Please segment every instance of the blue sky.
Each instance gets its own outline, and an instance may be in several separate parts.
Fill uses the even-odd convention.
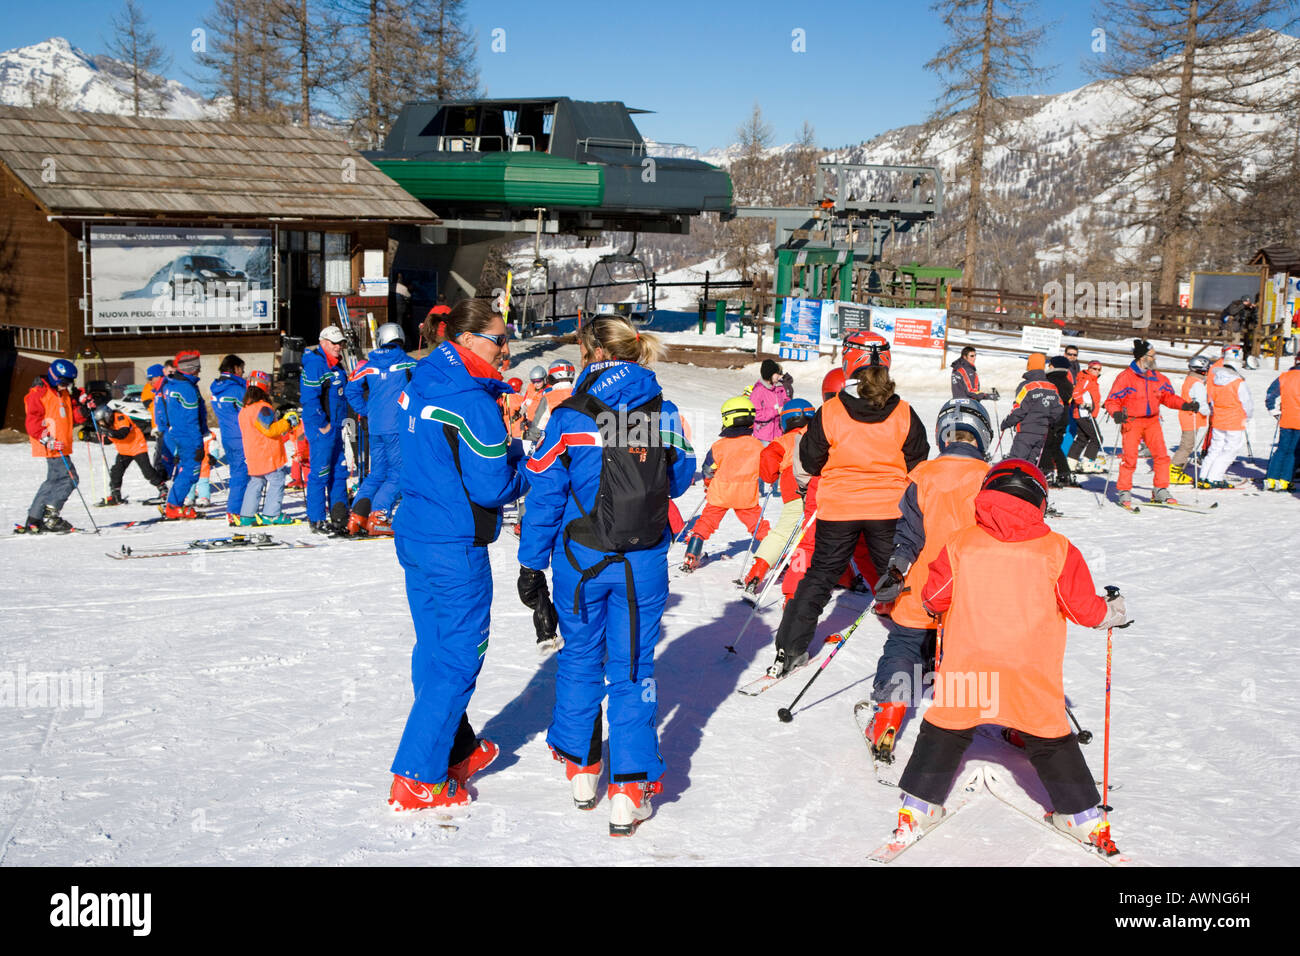
[[[780,143],[796,139],[805,119],[813,125],[819,146],[832,147],[858,142],[889,129],[923,119],[931,109],[940,81],[923,67],[946,39],[940,15],[911,0],[841,2],[752,0],[539,3],[535,2],[469,2],[469,22],[478,33],[481,82],[493,96],[569,96],[580,99],[615,99],[656,112],[636,119],[642,133],[657,140],[687,143],[704,149],[728,144],[757,101]],[[10,5],[0,26],[0,50],[61,36],[89,53],[104,52],[111,18],[121,5],[112,0],[50,0]],[[1089,82],[1083,63],[1092,56],[1093,5],[1075,0],[1049,0],[1038,5],[1047,33],[1039,56],[1042,65],[1055,67],[1055,75],[1036,92],[1061,92]],[[190,50],[190,33],[209,11],[207,2],[182,5],[170,0],[138,0],[156,34],[173,54],[170,76],[192,86],[196,71]],[[504,30],[505,52],[492,52],[493,30]],[[795,30],[804,30],[806,52],[793,52]]]

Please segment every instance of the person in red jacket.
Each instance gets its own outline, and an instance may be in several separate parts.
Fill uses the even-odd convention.
[[[718,440],[714,442],[701,469],[706,485],[706,503],[688,539],[682,570],[692,571],[699,566],[704,545],[729,510],[733,510],[746,528],[761,542],[768,533],[769,523],[761,518],[758,484],[759,480],[759,460],[764,444],[752,434],[755,417],[754,404],[746,397],[740,396],[724,402],[722,409],[723,428]]]
[[[1116,487],[1118,503],[1127,508],[1132,508],[1132,477],[1136,467],[1140,443],[1145,442],[1152,455],[1154,474],[1153,502],[1178,503],[1170,496],[1170,456],[1161,428],[1159,414],[1162,405],[1176,410],[1196,412],[1200,407],[1197,401],[1184,401],[1173,388],[1168,378],[1155,370],[1156,355],[1149,342],[1135,338],[1133,349],[1134,361],[1116,377],[1104,406],[1115,422],[1121,425],[1123,456]]]
[[[87,419],[80,402],[75,400],[72,392],[78,370],[72,361],[60,358],[51,363],[45,375],[34,381],[25,398],[25,427],[31,443],[32,456],[47,460],[47,474],[28,510],[26,522],[20,530],[33,533],[48,531],[63,533],[73,530],[73,526],[60,516],[61,509],[77,486],[78,476],[68,454],[72,446],[74,425],[86,423]]]
[[[1101,408],[1099,381],[1103,365],[1098,361],[1093,359],[1079,375],[1071,399],[1072,412],[1075,426],[1075,437],[1068,454],[1068,464],[1073,471],[1083,473],[1101,473],[1107,470],[1096,459],[1103,441],[1096,417]]]
[[[1009,458],[990,468],[975,499],[975,524],[955,533],[931,563],[921,597],[925,610],[942,618],[942,656],[934,684],[934,704],[926,711],[914,750],[899,783],[905,794],[895,833],[896,842],[909,843],[944,817],[943,804],[977,725],[994,723],[1017,730],[1025,741],[1027,754],[1052,803],[1051,823],[1082,842],[1114,853],[1098,809],[1099,794],[1076,738],[1066,721],[1063,675],[1067,622],[1098,629],[1121,625],[1127,618],[1122,596],[1107,599],[1096,594],[1089,568],[1075,545],[1043,523],[1048,493],[1046,479],[1034,464]]]

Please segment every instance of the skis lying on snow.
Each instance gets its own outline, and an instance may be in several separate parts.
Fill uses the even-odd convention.
[[[174,556],[201,553],[221,553],[275,549],[283,550],[318,547],[313,543],[297,541],[291,542],[274,540],[269,534],[237,534],[229,537],[193,540],[186,545],[170,548],[144,549],[123,545],[118,553],[107,553],[109,557],[120,560]]]
[[[895,837],[867,855],[870,861],[885,864],[893,862],[908,849],[946,823],[985,791],[996,799],[1082,851],[1112,866],[1124,865],[1132,861],[1122,854],[1107,856],[1094,846],[1080,842],[1073,836],[1058,829],[1045,817],[1036,803],[1030,808],[1015,797],[1004,781],[1000,769],[981,764],[971,773],[955,792],[956,798],[943,817],[924,831],[906,835],[906,840],[895,830]]]
[[[1146,503],[1148,507],[1176,510],[1200,514],[1209,514],[1214,509],[1218,507],[1218,502],[1214,502],[1207,509],[1181,503],[1173,503],[1150,501]]]
[[[756,696],[770,689],[801,670],[808,666],[811,660],[807,660],[789,669],[781,677],[773,677],[765,673],[760,677],[739,687],[736,692],[749,696]]]

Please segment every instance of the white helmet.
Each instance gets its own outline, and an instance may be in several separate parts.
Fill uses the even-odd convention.
[[[941,409],[937,419],[935,432],[941,451],[956,438],[956,432],[967,433],[975,438],[977,447],[982,454],[987,452],[992,440],[992,426],[987,412],[979,401],[963,398],[949,400]]]
[[[400,324],[388,322],[379,326],[376,335],[376,345],[381,348],[394,342],[404,346],[405,344],[405,336]]]

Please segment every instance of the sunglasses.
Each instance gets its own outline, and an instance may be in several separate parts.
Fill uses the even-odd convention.
[[[508,334],[493,335],[470,331],[469,334],[482,338],[491,342],[498,348],[503,347],[508,340]]]

